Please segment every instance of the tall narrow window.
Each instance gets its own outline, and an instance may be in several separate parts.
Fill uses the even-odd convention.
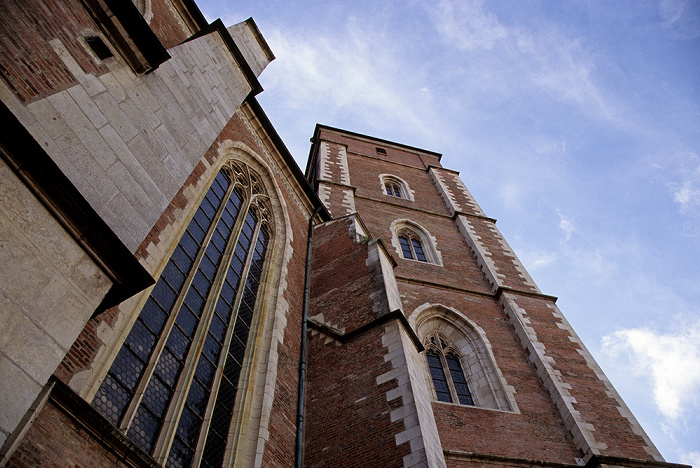
[[[460,404],[473,406],[474,402],[462,366],[460,357],[448,340],[434,332],[426,342],[426,358],[430,375],[438,401],[451,403],[456,401]]]
[[[185,231],[93,400],[93,406],[127,434],[140,448],[162,460],[167,455],[166,466],[197,466],[200,462],[194,455],[200,453],[202,465],[221,466],[240,373],[250,330],[267,247],[270,240],[268,198],[264,193],[259,177],[245,165],[231,162],[218,174]],[[201,452],[205,434],[207,444]]]

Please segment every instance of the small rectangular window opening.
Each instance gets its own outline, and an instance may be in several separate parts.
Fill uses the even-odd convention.
[[[376,150],[377,154],[383,155],[387,155],[387,153],[385,149],[377,147]]]
[[[85,37],[85,41],[95,54],[100,60],[104,60],[108,58],[114,56],[109,48],[104,42],[101,37],[97,36],[89,36]]]

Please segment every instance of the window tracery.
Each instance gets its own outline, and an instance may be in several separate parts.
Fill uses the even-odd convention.
[[[409,320],[424,344],[426,360],[426,383],[431,390],[436,401],[450,401],[456,403],[497,410],[519,412],[514,396],[515,389],[507,384],[494,358],[490,344],[483,330],[471,320],[455,309],[438,304],[427,303],[417,308],[410,316]]]
[[[267,249],[272,234],[270,204],[259,174],[245,164],[231,161],[218,173],[171,256],[93,400],[93,406],[145,451],[164,461],[166,466],[220,466],[223,460],[236,394],[253,317]]]
[[[426,349],[425,354],[434,390],[438,401],[474,406],[474,403],[463,368],[460,355],[447,339],[437,333],[433,333],[428,338],[425,344]]]

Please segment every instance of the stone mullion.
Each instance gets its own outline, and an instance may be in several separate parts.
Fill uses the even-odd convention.
[[[241,206],[236,220],[230,234],[211,287],[206,299],[202,314],[190,346],[190,350],[186,358],[170,404],[164,419],[164,423],[156,442],[153,457],[162,464],[166,462],[178,425],[187,396],[203,347],[222,286],[249,209],[251,204],[251,188],[249,184],[245,189],[244,200]],[[212,222],[213,228],[208,235],[217,227],[222,212],[229,200],[231,191],[235,188],[235,179],[229,188],[225,201],[217,212],[216,222]]]
[[[231,318],[224,341],[222,345],[222,351],[217,368],[207,408],[205,414],[193,460],[192,466],[196,467],[200,465],[206,441],[206,436],[209,429],[209,423],[217,400],[220,381],[222,376],[234,330],[238,317],[238,312],[243,295],[255,248],[262,223],[261,218],[256,224],[255,229],[251,237],[251,243],[241,273],[240,283],[237,291],[233,306],[236,315]],[[232,423],[235,421],[232,416]],[[230,424],[229,429],[229,439],[230,435]]]
[[[159,358],[167,341],[180,309],[191,286],[192,282],[223,212],[234,188],[234,181],[232,181],[225,194],[220,205],[217,210],[209,228],[202,242],[199,250],[190,268],[190,270],[184,282],[167,320],[156,344],[142,376],[135,390],[131,401],[127,407],[122,417],[119,427],[122,431],[126,432],[131,424],[145,392],[146,387],[151,378]]]

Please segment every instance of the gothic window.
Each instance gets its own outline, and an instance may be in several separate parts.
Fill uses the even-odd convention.
[[[141,448],[170,467],[191,466],[221,466],[228,437],[239,378],[248,341],[267,248],[271,234],[268,199],[258,176],[248,166],[231,162],[219,172],[175,249],[93,400],[93,406],[122,430]]]
[[[413,194],[409,189],[407,183],[401,179],[395,176],[386,174],[381,174],[380,179],[382,190],[387,196],[409,200],[413,200]]]
[[[474,406],[474,403],[462,365],[459,353],[446,338],[434,333],[427,340],[425,353],[429,371],[435,392],[438,401]]]
[[[398,236],[399,242],[401,246],[403,257],[407,259],[413,259],[424,262],[428,262],[424,252],[420,238],[416,235],[410,232],[404,232]]]
[[[386,194],[390,196],[394,196],[398,198],[403,198],[402,193],[402,191],[400,185],[395,182],[387,181],[386,183],[385,181],[385,186]]]
[[[438,304],[425,304],[415,310],[409,320],[415,328],[425,347],[426,365],[425,378],[429,388],[434,389],[433,397],[438,401],[450,402],[490,409],[519,412],[514,397],[514,389],[507,384],[495,361],[489,342],[483,330],[458,310]]]
[[[430,235],[426,230],[412,221],[403,219],[394,221],[391,226],[392,236],[392,244],[395,248],[398,256],[405,259],[434,264],[442,265],[441,253],[437,250],[435,243],[435,238]]]

